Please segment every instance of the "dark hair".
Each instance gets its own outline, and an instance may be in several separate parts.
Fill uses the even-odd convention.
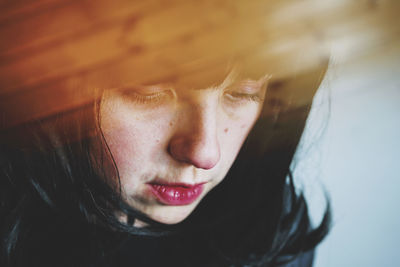
[[[296,193],[290,166],[311,106],[311,99],[307,104],[294,109],[290,106],[283,107],[284,101],[267,97],[261,117],[256,123],[224,181],[209,193],[192,214],[184,221],[176,225],[168,226],[152,221],[125,203],[120,196],[120,185],[110,183],[109,177],[118,176],[118,171],[97,122],[96,101],[85,108],[68,114],[59,114],[54,117],[40,120],[3,132],[1,141],[0,164],[0,266],[99,266],[115,258],[121,245],[133,240],[145,248],[149,240],[157,239],[165,257],[171,259],[178,257],[182,265],[193,266],[273,266],[290,260],[300,254],[313,249],[327,233],[329,227],[330,213],[328,206],[321,224],[315,228],[310,221],[306,202],[302,193]],[[308,87],[309,100],[313,96],[326,69],[325,66],[313,73],[309,73],[302,87]],[[278,91],[290,85],[288,81],[271,83],[269,90]],[[150,227],[136,228],[132,224],[136,218],[149,223]],[[128,213],[128,223],[121,222],[115,214]],[[295,86],[301,86],[302,76],[298,74]],[[305,82],[310,76],[314,77],[312,86]],[[239,200],[235,193],[240,188],[242,196]],[[103,167],[110,164],[115,168]],[[170,244],[179,247],[173,249]]]

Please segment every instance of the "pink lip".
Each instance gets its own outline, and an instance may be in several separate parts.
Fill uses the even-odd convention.
[[[203,191],[204,187],[204,183],[197,184],[193,185],[184,184],[180,183],[149,183],[150,189],[151,187],[151,192],[155,195],[160,202],[167,205],[188,205],[194,202],[200,195]]]

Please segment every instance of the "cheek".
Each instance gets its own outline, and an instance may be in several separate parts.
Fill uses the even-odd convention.
[[[225,156],[227,159],[234,158],[241,147],[248,134],[249,129],[250,127],[243,125],[231,125],[230,127],[226,127],[224,131],[224,137],[220,140],[222,140],[222,144],[221,144],[223,148]]]
[[[139,141],[141,134],[134,129],[131,129],[125,125],[115,125],[115,127],[103,132],[114,159],[120,172],[123,172],[127,169],[131,169],[135,167],[134,161],[139,159],[140,156],[143,156],[141,152],[142,151],[141,146]]]
[[[105,137],[119,169],[124,169],[128,168],[131,169],[137,167],[135,166],[145,167],[144,162],[150,162],[150,159],[156,157],[157,151],[160,151],[163,147],[162,139],[163,139],[162,133],[158,127],[153,125],[141,124],[132,125],[122,122],[121,124],[105,133]]]
[[[253,111],[242,116],[236,120],[225,120],[224,126],[222,127],[223,131],[220,138],[221,142],[222,152],[224,156],[224,164],[229,165],[229,168],[235,159],[239,151],[248,135],[256,121],[258,117],[259,112]]]
[[[133,175],[138,175],[149,169],[151,161],[160,157],[160,151],[163,151],[170,126],[169,125],[170,120],[161,116],[152,119],[139,117],[138,115],[134,116],[132,110],[127,110],[121,107],[111,109],[114,112],[103,112],[102,116],[101,125],[105,138],[118,168],[119,173],[122,180],[131,180]]]

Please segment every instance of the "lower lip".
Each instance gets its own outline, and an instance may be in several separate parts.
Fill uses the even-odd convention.
[[[162,204],[171,205],[188,205],[194,202],[200,195],[203,191],[204,187],[203,184],[191,185],[169,184],[149,184],[152,192]]]

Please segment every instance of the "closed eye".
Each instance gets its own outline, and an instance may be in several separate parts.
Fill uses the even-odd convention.
[[[129,101],[131,101],[136,104],[157,104],[165,100],[166,100],[172,96],[172,94],[171,90],[166,90],[162,89],[162,90],[155,91],[153,87],[151,90],[141,89],[131,89],[127,88],[129,89],[121,89],[120,92],[125,99]]]
[[[227,92],[226,91],[225,96],[229,101],[233,102],[248,101],[261,102],[262,100],[262,99],[259,93],[251,94],[232,91],[233,92]]]
[[[224,93],[225,98],[230,102],[234,104],[244,104],[253,102],[254,103],[261,103],[264,101],[264,97],[266,88],[266,83],[264,82],[250,80],[246,80],[235,84],[231,86]]]
[[[145,94],[140,94],[136,92],[130,92],[128,95],[129,99],[134,101],[140,104],[154,103],[158,102],[163,99],[166,95],[164,92],[160,92],[149,94],[143,95]]]

